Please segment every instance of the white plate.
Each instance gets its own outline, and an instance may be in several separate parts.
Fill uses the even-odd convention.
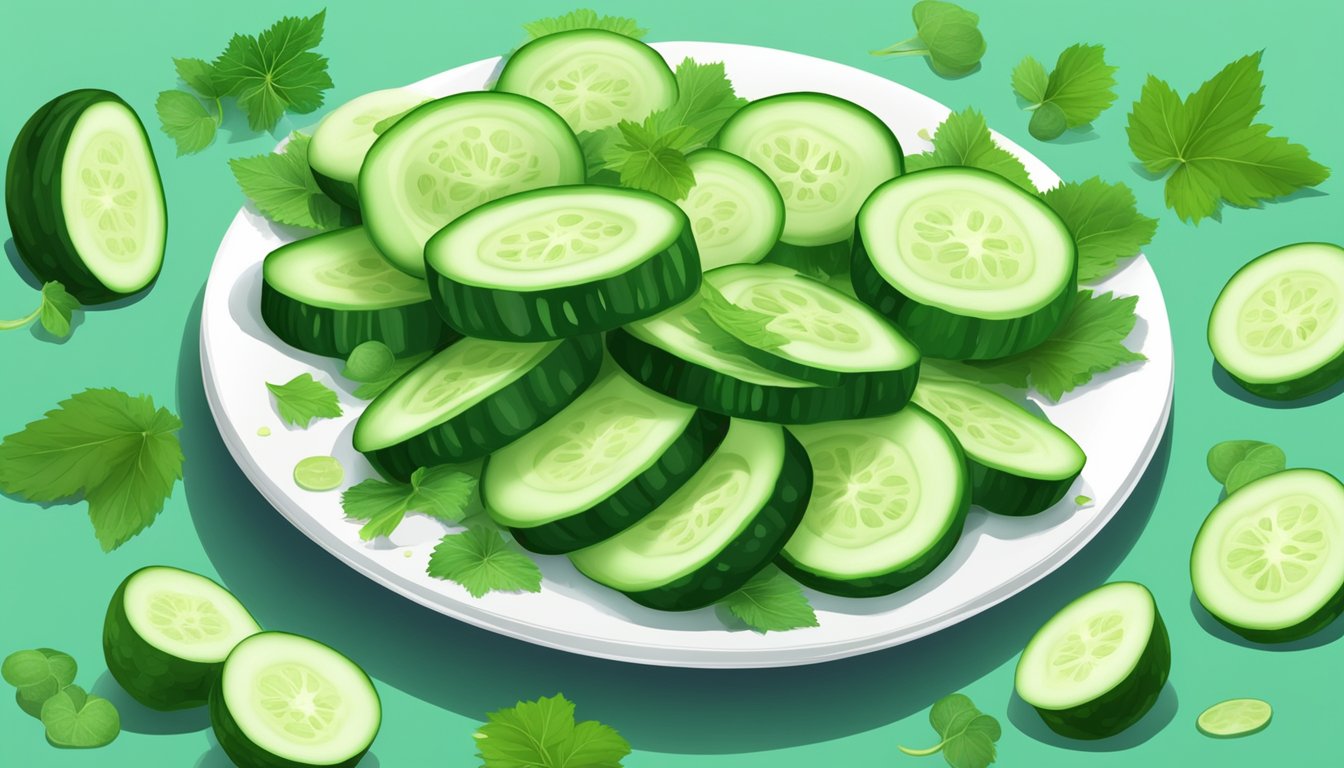
[[[1172,348],[1166,307],[1153,271],[1141,255],[1101,287],[1123,295],[1139,295],[1139,323],[1127,344],[1147,355],[1147,362],[1102,376],[1057,404],[1040,403],[1045,413],[1078,441],[1090,458],[1079,484],[1053,509],[1026,519],[998,518],[973,509],[963,537],[951,556],[929,577],[894,596],[858,600],[809,593],[820,627],[763,635],[745,630],[729,631],[712,608],[677,615],[645,609],[582,578],[564,557],[538,557],[546,581],[540,594],[491,594],[475,600],[457,585],[425,576],[428,555],[446,528],[423,517],[410,516],[389,540],[365,543],[356,535],[360,525],[344,520],[337,492],[313,493],[299,489],[292,480],[292,468],[303,456],[336,455],[347,469],[347,485],[375,475],[369,464],[350,447],[353,423],[366,404],[350,395],[337,361],[301,353],[279,342],[259,318],[260,265],[267,252],[295,237],[246,208],[237,215],[218,249],[205,294],[201,326],[202,367],[209,404],[229,451],[256,487],[293,525],[344,562],[395,593],[479,627],[546,646],[594,656],[655,665],[731,668],[787,666],[837,659],[907,642],[957,623],[1021,591],[1070,559],[1110,520],[1129,495],[1151,459],[1169,416],[1173,382]],[[936,127],[949,112],[945,107],[896,83],[854,68],[798,54],[751,46],[696,42],[655,43],[667,60],[724,61],[738,93],[750,99],[796,89],[828,92],[864,105],[888,123],[907,152],[929,148],[916,132]],[[307,371],[339,391],[346,415],[297,430],[280,427],[263,382],[281,382]],[[454,68],[413,85],[432,97],[479,88],[492,77],[498,58]],[[1039,188],[1054,186],[1059,178],[1026,151],[996,134],[998,143],[1021,158]],[[1091,496],[1091,505],[1075,510],[1075,494]],[[256,434],[263,425],[275,430],[268,438]]]

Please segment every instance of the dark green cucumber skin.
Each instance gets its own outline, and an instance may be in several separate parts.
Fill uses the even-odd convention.
[[[1093,701],[1076,707],[1060,710],[1035,708],[1050,729],[1065,737],[1083,740],[1103,739],[1118,734],[1138,722],[1155,704],[1168,678],[1171,664],[1171,653],[1169,636],[1162,619],[1155,609],[1152,635],[1133,671],[1117,686]]]
[[[317,185],[326,196],[348,211],[358,214],[360,210],[357,186],[353,181],[341,181],[325,175],[310,167],[312,175]]]
[[[683,359],[668,351],[640,340],[622,329],[607,333],[607,349],[614,361],[633,378],[651,389],[674,399],[728,416],[784,424],[805,424],[870,417],[894,413],[906,405],[917,381],[919,368],[917,364],[895,375],[891,373],[846,375],[841,384],[834,387],[789,388],[749,383]]]
[[[802,246],[778,241],[764,257],[762,262],[778,264],[794,269],[809,277],[825,282],[831,277],[848,275],[852,253],[851,241],[847,239],[839,242],[817,246]]]
[[[526,549],[541,554],[564,554],[599,542],[633,525],[659,506],[691,477],[717,448],[727,433],[729,418],[701,409],[696,412],[683,432],[653,465],[592,507],[575,515],[531,528],[509,528],[516,541]],[[482,501],[488,511],[490,503],[483,493]],[[489,471],[490,464],[487,458],[482,474]]]
[[[366,458],[385,476],[404,482],[419,468],[451,463],[469,462],[494,452],[548,420],[579,396],[597,377],[602,361],[602,342],[597,335],[569,338],[523,376],[448,421],[395,445],[365,453]]]
[[[693,610],[713,604],[740,588],[764,567],[774,561],[801,521],[812,490],[812,468],[804,447],[785,429],[785,450],[780,476],[773,493],[745,530],[723,548],[712,560],[696,570],[672,582],[650,590],[624,593],[635,602],[657,610],[672,611]]]
[[[430,302],[373,310],[341,310],[311,305],[290,297],[263,281],[261,300],[261,315],[267,326],[285,343],[303,351],[324,356],[344,358],[359,344],[372,340],[381,342],[388,346],[396,356],[403,357],[438,349],[461,338],[460,334],[445,325]]]
[[[1082,471],[1063,479],[1053,480],[1023,477],[983,464],[968,456],[967,463],[973,503],[990,512],[1008,516],[1029,516],[1048,509],[1061,500]]]
[[[1323,606],[1302,622],[1285,628],[1270,630],[1246,628],[1231,623],[1210,611],[1210,615],[1232,631],[1252,642],[1269,645],[1295,641],[1308,637],[1324,629],[1334,622],[1344,611],[1344,586]]]
[[[22,127],[10,153],[6,177],[5,202],[13,239],[19,256],[36,278],[43,282],[60,281],[70,294],[86,305],[104,303],[147,291],[157,281],[157,272],[145,286],[130,294],[114,291],[103,285],[83,263],[70,236],[61,205],[61,167],[67,145],[79,119],[85,110],[99,103],[112,102],[125,106],[138,121],[135,111],[115,93],[96,89],[79,89],[60,95],[37,110]],[[161,180],[148,136],[139,124],[151,170],[159,182],[160,202],[166,211]]]
[[[1344,379],[1344,351],[1331,361],[1304,376],[1287,381],[1270,383],[1256,383],[1247,381],[1224,369],[1237,384],[1250,393],[1259,397],[1279,401],[1289,401],[1298,399],[1327,390]]]

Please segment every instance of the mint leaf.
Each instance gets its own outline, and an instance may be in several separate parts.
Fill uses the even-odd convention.
[[[1060,53],[1054,69],[1046,78],[1043,88],[1040,78],[1044,71],[1041,64],[1030,57],[1025,58],[1013,72],[1013,86],[1018,95],[1028,102],[1033,114],[1029,127],[1031,134],[1039,140],[1051,140],[1061,135],[1066,129],[1089,124],[1109,108],[1116,98],[1114,73],[1116,68],[1105,63],[1103,46],[1076,44]]]
[[[678,88],[678,99],[672,107],[653,113],[644,124],[656,135],[675,137],[674,148],[685,153],[708,144],[732,115],[748,102],[736,95],[732,82],[728,79],[722,62],[699,63],[689,57],[682,60],[675,71]]]
[[[1131,150],[1149,172],[1166,176],[1165,201],[1182,220],[1195,223],[1218,214],[1223,203],[1246,208],[1322,183],[1329,175],[1329,169],[1312,160],[1305,146],[1290,143],[1286,138],[1268,136],[1271,126],[1252,123],[1262,106],[1261,52],[1255,52],[1228,65],[1184,100],[1165,82],[1150,75],[1129,115],[1127,130]]]
[[[613,32],[637,40],[642,39],[649,30],[639,27],[636,21],[630,18],[615,16],[600,16],[592,9],[577,9],[561,16],[544,18],[522,25],[531,40],[560,32],[582,29],[595,29]]]
[[[1286,456],[1279,447],[1267,444],[1252,448],[1228,473],[1224,484],[1226,493],[1230,495],[1255,480],[1284,470],[1286,466]]]
[[[0,331],[17,329],[26,327],[36,320],[50,334],[59,338],[69,337],[71,330],[71,324],[74,310],[79,309],[80,303],[67,292],[62,283],[58,281],[51,281],[44,284],[40,293],[40,302],[38,308],[24,317],[9,321],[0,321]]]
[[[1138,213],[1134,193],[1123,183],[1109,184],[1096,176],[1081,182],[1066,182],[1044,193],[1043,199],[1061,218],[1073,236],[1078,253],[1078,281],[1084,283],[1101,280],[1114,271],[1119,261],[1136,255],[1154,237],[1158,221]]]
[[[474,525],[462,532],[445,536],[435,548],[430,558],[427,571],[431,577],[453,581],[461,585],[474,597],[479,598],[491,591],[528,592],[539,592],[541,587],[541,574],[535,562],[528,556],[511,548],[496,529]]]
[[[409,484],[395,484],[376,479],[364,480],[342,493],[341,502],[346,518],[367,521],[359,533],[365,541],[391,534],[408,512],[415,512],[449,522],[459,521],[464,517],[467,506],[476,491],[477,478],[446,466],[416,469]]]
[[[278,414],[283,422],[306,429],[314,419],[339,417],[343,412],[336,393],[332,390],[314,379],[310,373],[304,373],[283,384],[266,383],[267,388],[275,398]]]
[[[213,143],[218,127],[216,117],[210,114],[197,97],[180,90],[161,91],[156,101],[156,110],[163,132],[175,141],[178,156],[199,152]]]
[[[325,10],[311,17],[284,17],[258,36],[234,35],[225,51],[214,63],[217,83],[224,93],[234,96],[253,130],[268,131],[275,127],[286,110],[306,115],[323,105],[323,92],[334,85],[327,71],[327,59],[311,50],[321,42],[324,32]]]
[[[945,77],[959,77],[974,71],[986,51],[985,41],[978,28],[978,15],[952,3],[938,0],[922,0],[912,7],[912,16],[916,29],[916,36],[871,53],[877,56],[900,56],[915,55],[928,57],[930,67],[938,74]]]
[[[615,729],[594,721],[576,722],[573,703],[559,693],[553,697],[518,703],[513,707],[489,713],[487,722],[473,734],[484,768],[622,768],[622,759],[630,753],[630,746]]]
[[[70,685],[50,698],[41,707],[41,720],[45,727],[48,740],[55,746],[71,748],[98,748],[110,743],[120,734],[120,718],[115,706],[108,700],[93,694],[88,694],[78,686]]]
[[[789,343],[789,338],[781,334],[767,330],[770,323],[776,320],[777,316],[742,307],[731,302],[716,288],[706,281],[702,281],[700,307],[716,325],[743,343],[753,347],[767,351],[777,349]]]
[[[930,722],[942,741],[928,749],[912,749],[902,746],[898,748],[904,753],[913,756],[927,756],[941,752],[947,763],[954,768],[985,768],[996,761],[996,743],[1002,735],[1000,725],[996,719],[981,712],[968,697],[961,694],[951,694],[935,703],[930,712]]]
[[[617,126],[621,134],[621,142],[614,147],[620,153],[613,169],[619,173],[621,184],[627,187],[652,192],[672,201],[680,200],[686,197],[696,181],[684,154],[674,146],[681,141],[686,129],[680,129],[670,134],[657,135],[646,126],[623,119]]]
[[[762,633],[819,626],[814,612],[798,583],[774,566],[769,566],[751,578],[747,583],[721,601],[731,613],[755,630]]]
[[[911,172],[931,167],[954,166],[975,167],[995,173],[1033,194],[1037,191],[1021,161],[994,143],[982,114],[971,107],[961,112],[951,114],[936,129],[933,139],[933,151],[906,156],[906,171]]]
[[[1221,484],[1226,484],[1230,472],[1239,463],[1253,450],[1269,444],[1260,441],[1250,440],[1230,440],[1215,444],[1208,452],[1206,462],[1210,474]]]
[[[252,157],[231,159],[229,163],[240,189],[264,216],[278,223],[318,230],[325,230],[340,226],[341,207],[325,195],[315,181],[308,163],[309,135],[295,132],[281,151]]]
[[[197,58],[174,58],[173,62],[179,78],[200,97],[209,100],[217,100],[226,94],[227,90],[220,81],[218,72],[213,64]]]

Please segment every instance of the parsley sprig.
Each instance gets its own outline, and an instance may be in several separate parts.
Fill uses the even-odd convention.
[[[985,768],[994,762],[997,756],[996,743],[1002,735],[1001,727],[997,719],[980,711],[968,697],[955,692],[935,702],[930,711],[929,721],[941,739],[937,745],[923,749],[912,749],[902,746],[898,748],[905,754],[918,757],[942,753],[945,760],[953,768]]]
[[[552,697],[543,697],[535,701],[520,702],[512,707],[489,713],[487,722],[473,733],[483,768],[523,768],[544,766],[548,768],[622,768],[622,759],[631,752],[630,744],[614,729],[597,721],[576,721],[574,704],[558,693]]]
[[[60,338],[68,337],[71,333],[73,312],[80,307],[79,301],[69,294],[62,283],[58,281],[50,281],[43,285],[40,294],[39,306],[26,316],[12,320],[0,320],[0,331],[18,329],[29,326],[35,321],[45,330],[53,336]]]

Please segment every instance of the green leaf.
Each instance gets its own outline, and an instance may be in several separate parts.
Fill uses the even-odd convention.
[[[994,762],[996,757],[995,743],[1002,735],[1000,725],[996,719],[979,711],[967,696],[953,693],[934,703],[930,711],[930,722],[941,739],[939,743],[927,749],[910,749],[903,746],[898,748],[904,753],[913,756],[926,756],[942,752],[947,763],[954,768],[984,768]]]
[[[789,343],[789,338],[781,334],[768,330],[768,326],[777,319],[777,316],[742,307],[730,302],[716,287],[702,280],[700,293],[701,297],[700,307],[716,325],[743,343],[756,348],[768,351],[776,349]]]
[[[377,340],[370,340],[357,345],[349,354],[342,372],[343,376],[353,381],[360,382],[376,381],[387,376],[391,371],[396,362],[395,355],[387,345]]]
[[[474,525],[462,532],[445,536],[435,548],[430,558],[427,571],[431,577],[453,581],[461,585],[474,597],[478,598],[491,591],[528,592],[539,592],[541,587],[541,574],[535,562],[528,556],[511,548],[496,529]]]
[[[560,32],[581,29],[598,29],[617,33],[638,40],[644,37],[648,30],[639,27],[636,21],[630,18],[615,16],[600,16],[592,9],[577,9],[561,16],[544,18],[522,25],[531,40]]]
[[[1077,495],[1074,499],[1075,504],[1080,507],[1086,506],[1092,503],[1093,499],[1091,497],[1084,495]]]
[[[1060,217],[1073,235],[1078,253],[1078,280],[1083,283],[1099,281],[1114,271],[1119,260],[1135,256],[1154,237],[1158,221],[1138,213],[1134,193],[1123,183],[1109,184],[1096,176],[1081,182],[1066,182],[1044,193],[1043,199]]]
[[[1068,129],[1067,117],[1061,108],[1052,102],[1046,102],[1033,112],[1028,125],[1029,133],[1038,140],[1049,141],[1059,137]]]
[[[1037,191],[1020,160],[994,143],[982,114],[971,107],[961,112],[951,114],[938,126],[933,139],[934,149],[930,152],[908,156],[906,160],[907,172],[933,167],[952,166],[974,167],[996,173],[1033,194]]]
[[[1255,480],[1284,470],[1286,466],[1286,457],[1283,451],[1276,446],[1267,444],[1252,448],[1228,473],[1224,485],[1227,494],[1231,494]]]
[[[1230,64],[1183,101],[1170,85],[1150,75],[1129,115],[1127,131],[1131,150],[1150,173],[1166,175],[1165,202],[1182,220],[1195,223],[1217,214],[1224,203],[1247,208],[1321,183],[1330,175],[1327,168],[1311,160],[1307,149],[1280,137],[1269,137],[1270,126],[1252,122],[1262,107],[1261,52],[1253,53]]]
[[[34,320],[38,321],[47,332],[56,337],[63,338],[70,335],[73,311],[80,308],[79,302],[67,292],[62,283],[54,280],[44,284],[41,290],[39,307],[24,317],[9,321],[0,321],[0,331],[17,329],[29,326]]]
[[[153,523],[180,476],[183,457],[176,433],[182,422],[166,408],[156,409],[148,396],[133,397],[114,389],[92,389],[73,395],[20,432],[6,436],[0,446],[0,490],[37,502],[55,501],[84,493],[95,532],[105,552],[114,549]]]
[[[41,719],[45,727],[48,740],[55,746],[70,748],[97,748],[111,743],[120,734],[120,716],[114,705],[108,700],[93,694],[88,694],[80,687],[71,685],[47,700],[41,709]]]
[[[1015,93],[1030,104],[1035,105],[1044,101],[1049,78],[1042,63],[1030,56],[1025,56],[1014,69],[1012,73],[1012,87]]]
[[[945,77],[958,77],[972,72],[979,63],[987,47],[978,28],[978,15],[952,3],[935,0],[922,0],[912,7],[912,16],[917,32],[916,36],[883,49],[871,51],[874,56],[924,55],[928,57],[931,68],[938,74]]]
[[[218,72],[213,64],[198,58],[174,58],[173,62],[179,78],[200,97],[209,100],[216,100],[225,95],[228,90],[222,85]]]
[[[616,167],[622,186],[652,192],[672,201],[683,199],[694,185],[694,175],[683,153],[673,147],[685,131],[679,130],[671,134],[657,135],[644,125],[625,120],[617,124],[623,138],[616,148],[621,154]]]
[[[763,633],[819,626],[815,614],[798,583],[773,566],[769,566],[721,601],[732,614],[756,631]]]
[[[275,398],[278,414],[285,423],[306,429],[313,419],[339,417],[343,412],[336,392],[317,381],[308,373],[303,373],[283,384],[266,383],[267,388]]]
[[[156,109],[163,132],[175,141],[178,156],[200,152],[214,141],[218,126],[215,117],[209,113],[197,97],[183,91],[171,90],[161,92],[156,101]]]
[[[230,160],[229,164],[242,191],[264,216],[278,223],[320,230],[330,229],[340,225],[341,210],[339,205],[325,195],[315,181],[308,163],[309,135],[294,133],[287,144],[280,152]]]
[[[34,717],[40,717],[42,703],[73,682],[77,671],[77,665],[74,659],[67,654],[47,648],[15,651],[3,660],[2,674],[5,681],[16,688],[16,701],[22,710]]]
[[[413,474],[409,484],[395,484],[376,479],[367,479],[348,489],[342,494],[341,503],[347,518],[367,521],[359,533],[363,540],[372,540],[378,536],[390,536],[408,512],[415,512],[449,522],[456,522],[462,519],[477,487],[477,478],[447,466],[417,469]]]
[[[1042,85],[1043,65],[1030,57],[1025,58],[1013,72],[1013,89],[1035,110],[1029,128],[1033,136],[1042,140],[1057,138],[1066,129],[1089,124],[1109,108],[1116,98],[1114,73],[1116,68],[1105,63],[1103,46],[1076,44],[1061,52],[1052,71]]]
[[[246,113],[250,128],[259,131],[271,131],[286,110],[306,115],[323,105],[323,91],[334,85],[327,71],[327,58],[310,51],[323,40],[325,9],[310,18],[284,17],[258,36],[234,35],[225,51],[214,63],[218,84],[227,94],[235,97],[240,108]]]
[[[560,693],[553,697],[518,703],[513,707],[489,713],[487,722],[473,734],[484,768],[622,768],[622,759],[631,753],[630,746],[615,729],[594,721],[576,722],[573,704]]]
[[[1217,443],[1208,451],[1206,462],[1210,474],[1221,484],[1225,484],[1232,469],[1245,458],[1252,450],[1269,444],[1260,441],[1250,440],[1231,440]]]
[[[736,95],[732,83],[727,77],[723,62],[699,63],[688,57],[677,66],[676,73],[679,94],[676,103],[670,108],[653,113],[644,124],[657,136],[674,136],[676,141],[670,146],[682,152],[688,152],[709,143],[731,116],[748,102]]]
[[[1117,298],[1110,292],[1094,296],[1091,290],[1080,290],[1071,310],[1054,334],[1037,347],[1017,355],[990,361],[974,361],[967,364],[982,380],[1022,388],[1031,387],[1055,402],[1066,393],[1090,381],[1094,375],[1127,363],[1145,360],[1143,355],[1127,349],[1123,343],[1135,325],[1137,296]]]

